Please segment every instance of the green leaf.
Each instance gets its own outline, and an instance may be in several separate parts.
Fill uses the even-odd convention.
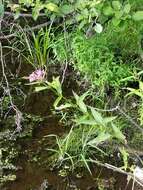
[[[117,126],[112,123],[112,128],[114,133],[114,137],[124,142],[126,142],[126,138],[125,137],[121,131],[118,127],[115,127]]]
[[[78,105],[80,109],[83,113],[87,113],[87,107],[85,103],[83,101],[88,94],[88,92],[84,93],[82,96],[78,96],[74,91],[73,94],[76,100],[76,104]]]
[[[120,24],[121,20],[117,18],[113,18],[112,21],[112,22],[114,26],[118,26]]]
[[[82,160],[88,170],[90,174],[91,176],[92,174],[92,173],[86,160],[84,156],[83,155],[82,153],[81,156],[81,162]]]
[[[56,4],[52,3],[49,3],[45,5],[45,8],[50,11],[53,12],[59,12],[59,8]]]
[[[113,9],[118,10],[122,9],[121,8],[121,3],[118,1],[112,1],[112,5]]]
[[[97,122],[93,119],[88,119],[87,116],[82,116],[84,117],[80,117],[74,120],[76,123],[76,125],[82,125],[80,124],[85,125],[93,125],[91,126],[96,125],[97,125]]]
[[[57,109],[58,105],[62,99],[62,96],[61,96],[57,97],[57,98],[54,103],[53,105],[55,109]]]
[[[143,82],[141,81],[139,81],[139,88],[143,94]]]
[[[127,5],[126,3],[123,9],[123,12],[127,14],[129,13],[131,9],[131,5],[128,3]]]
[[[82,20],[78,26],[79,29],[82,29],[87,23],[87,21],[86,20]]]
[[[104,125],[104,121],[102,115],[98,112],[92,107],[91,106],[91,111],[94,118],[97,123],[98,124],[103,126]]]
[[[87,107],[85,103],[80,99],[79,98],[78,105],[79,107],[82,112],[85,113],[87,112]]]
[[[71,5],[67,5],[69,4],[65,5],[64,5],[60,7],[61,12],[65,15],[72,13],[74,11],[74,7]]]
[[[132,16],[133,20],[138,21],[139,21],[143,20],[143,11],[139,11],[135,12]]]
[[[0,0],[0,18],[3,18],[4,14],[4,3],[3,5],[2,0]]]
[[[132,91],[125,96],[136,94],[134,95],[136,95],[142,98],[143,98],[143,93],[138,90],[132,88],[128,88],[126,89]]]
[[[49,87],[47,86],[38,86],[40,87],[35,87],[35,92],[43,91],[44,90],[49,89]]]
[[[115,14],[116,19],[121,19],[121,18],[123,15],[123,11],[122,10],[120,11],[116,11]]]
[[[98,33],[101,33],[103,31],[103,27],[102,26],[100,23],[96,23],[95,28],[94,26],[94,30]]]
[[[35,6],[32,10],[32,16],[35,21],[36,21],[38,17],[40,12],[43,8],[43,6],[39,4],[35,5]]]
[[[19,3],[22,4],[27,5],[25,6],[29,7],[33,5],[33,0],[19,0]]]
[[[97,137],[92,140],[91,139],[88,143],[88,145],[92,145],[90,146],[95,145],[96,145],[96,146],[103,142],[104,142],[110,139],[111,135],[109,133],[105,133],[104,132],[100,133]]]
[[[51,82],[47,82],[47,83],[49,86],[50,87],[54,89],[57,93],[58,96],[62,95],[62,87],[59,79],[59,75],[58,77],[54,78],[56,77],[53,77],[53,81]]]
[[[123,148],[119,148],[119,149],[121,153],[123,158],[124,166],[123,168],[126,170],[128,167],[128,161],[129,153],[125,150],[124,146]]]
[[[104,123],[108,124],[109,123],[116,119],[116,117],[105,117],[104,119]]]
[[[114,14],[114,11],[112,7],[110,6],[108,6],[103,9],[103,14],[106,16],[110,16]]]

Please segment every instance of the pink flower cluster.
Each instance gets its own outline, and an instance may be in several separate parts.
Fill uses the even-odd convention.
[[[45,75],[45,71],[40,69],[38,69],[36,70],[29,75],[28,78],[30,82],[36,81],[43,80]]]

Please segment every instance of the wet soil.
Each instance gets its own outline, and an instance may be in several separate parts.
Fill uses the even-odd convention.
[[[17,178],[14,182],[11,182],[5,185],[2,190],[63,190],[102,190],[100,189],[107,190],[132,190],[132,182],[127,183],[127,176],[121,174],[108,169],[95,166],[94,165],[92,171],[93,175],[92,176],[86,171],[80,171],[80,175],[78,175],[78,171],[75,171],[75,173],[69,173],[64,177],[61,176],[59,171],[50,169],[47,162],[49,156],[45,148],[49,142],[45,140],[43,140],[46,135],[52,134],[61,135],[65,132],[65,128],[61,125],[56,117],[51,115],[51,106],[52,98],[50,94],[44,94],[44,98],[42,93],[40,94],[32,94],[27,103],[27,109],[25,110],[29,113],[36,114],[40,113],[43,116],[47,116],[41,124],[36,126],[33,131],[32,138],[24,139],[17,141],[21,146],[22,152],[19,157],[17,161],[17,165],[20,169],[16,172]],[[138,190],[138,187],[135,187],[134,190]],[[40,156],[41,160],[37,161]]]
[[[92,176],[86,171],[83,170],[78,176],[79,171],[75,171],[75,173],[69,173],[64,177],[61,176],[59,171],[50,169],[47,162],[49,155],[45,149],[45,145],[46,147],[48,142],[45,140],[43,140],[46,135],[52,134],[61,135],[65,132],[65,128],[61,125],[56,117],[52,115],[51,108],[54,98],[52,94],[48,92],[43,92],[37,94],[33,93],[28,96],[24,106],[23,111],[29,114],[39,115],[45,118],[44,121],[36,126],[33,131],[32,138],[24,139],[16,141],[21,147],[21,153],[17,159],[16,164],[19,169],[16,173],[17,178],[14,182],[10,182],[5,185],[1,190],[132,190],[132,184],[131,180],[128,184],[127,176],[113,171],[105,168],[98,167],[94,165],[92,169]],[[71,94],[71,90],[76,88],[75,83],[74,86],[70,87],[67,84],[65,87],[67,90],[67,94]],[[141,188],[136,185],[133,190],[141,190]],[[26,69],[23,69],[24,74],[22,74],[23,76],[28,74]],[[39,162],[39,156],[41,160]],[[53,73],[52,71],[48,73]]]
[[[115,190],[131,190],[131,184],[127,185],[127,181],[126,176],[120,174],[104,168],[100,168],[94,165],[92,172],[93,172],[93,177],[86,171],[80,172],[80,178],[77,174],[67,173],[69,174],[65,177],[60,176],[57,170],[50,170],[48,166],[30,161],[32,157],[38,153],[39,148],[42,153],[41,158],[43,155],[43,162],[48,156],[44,150],[44,148],[42,152],[41,141],[40,141],[45,135],[52,134],[56,134],[61,135],[64,131],[63,126],[59,125],[55,118],[49,118],[44,125],[38,126],[34,131],[32,139],[27,140],[19,142],[21,144],[23,151],[23,155],[22,153],[18,160],[18,165],[20,169],[17,172],[17,177],[16,181],[10,183],[5,186],[3,190],[44,190],[44,188],[40,189],[45,180],[49,184],[47,189],[56,190],[97,190],[102,188],[100,187],[104,187],[104,189],[110,190],[114,189]]]

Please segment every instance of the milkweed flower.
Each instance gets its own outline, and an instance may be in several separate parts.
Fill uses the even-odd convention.
[[[33,72],[28,76],[29,82],[40,81],[38,80],[43,80],[45,75],[45,71],[41,69],[38,69]]]

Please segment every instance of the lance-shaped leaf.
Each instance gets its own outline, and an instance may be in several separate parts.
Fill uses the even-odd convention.
[[[93,116],[93,117],[95,120],[97,124],[104,126],[105,125],[104,120],[101,114],[98,112],[92,107],[89,108],[91,108],[91,112]]]
[[[126,138],[118,127],[112,123],[113,134],[115,138],[116,138],[125,143],[126,143]]]
[[[97,137],[93,139],[88,142],[88,145],[92,145],[90,146],[95,145],[97,145],[95,146],[99,145],[99,144],[104,142],[110,139],[111,135],[109,133],[105,133],[104,132],[100,133]]]
[[[85,103],[84,102],[85,97],[88,95],[88,92],[84,93],[82,96],[78,96],[74,91],[73,94],[76,100],[76,104],[78,105],[80,109],[83,113],[87,113],[87,107]]]

